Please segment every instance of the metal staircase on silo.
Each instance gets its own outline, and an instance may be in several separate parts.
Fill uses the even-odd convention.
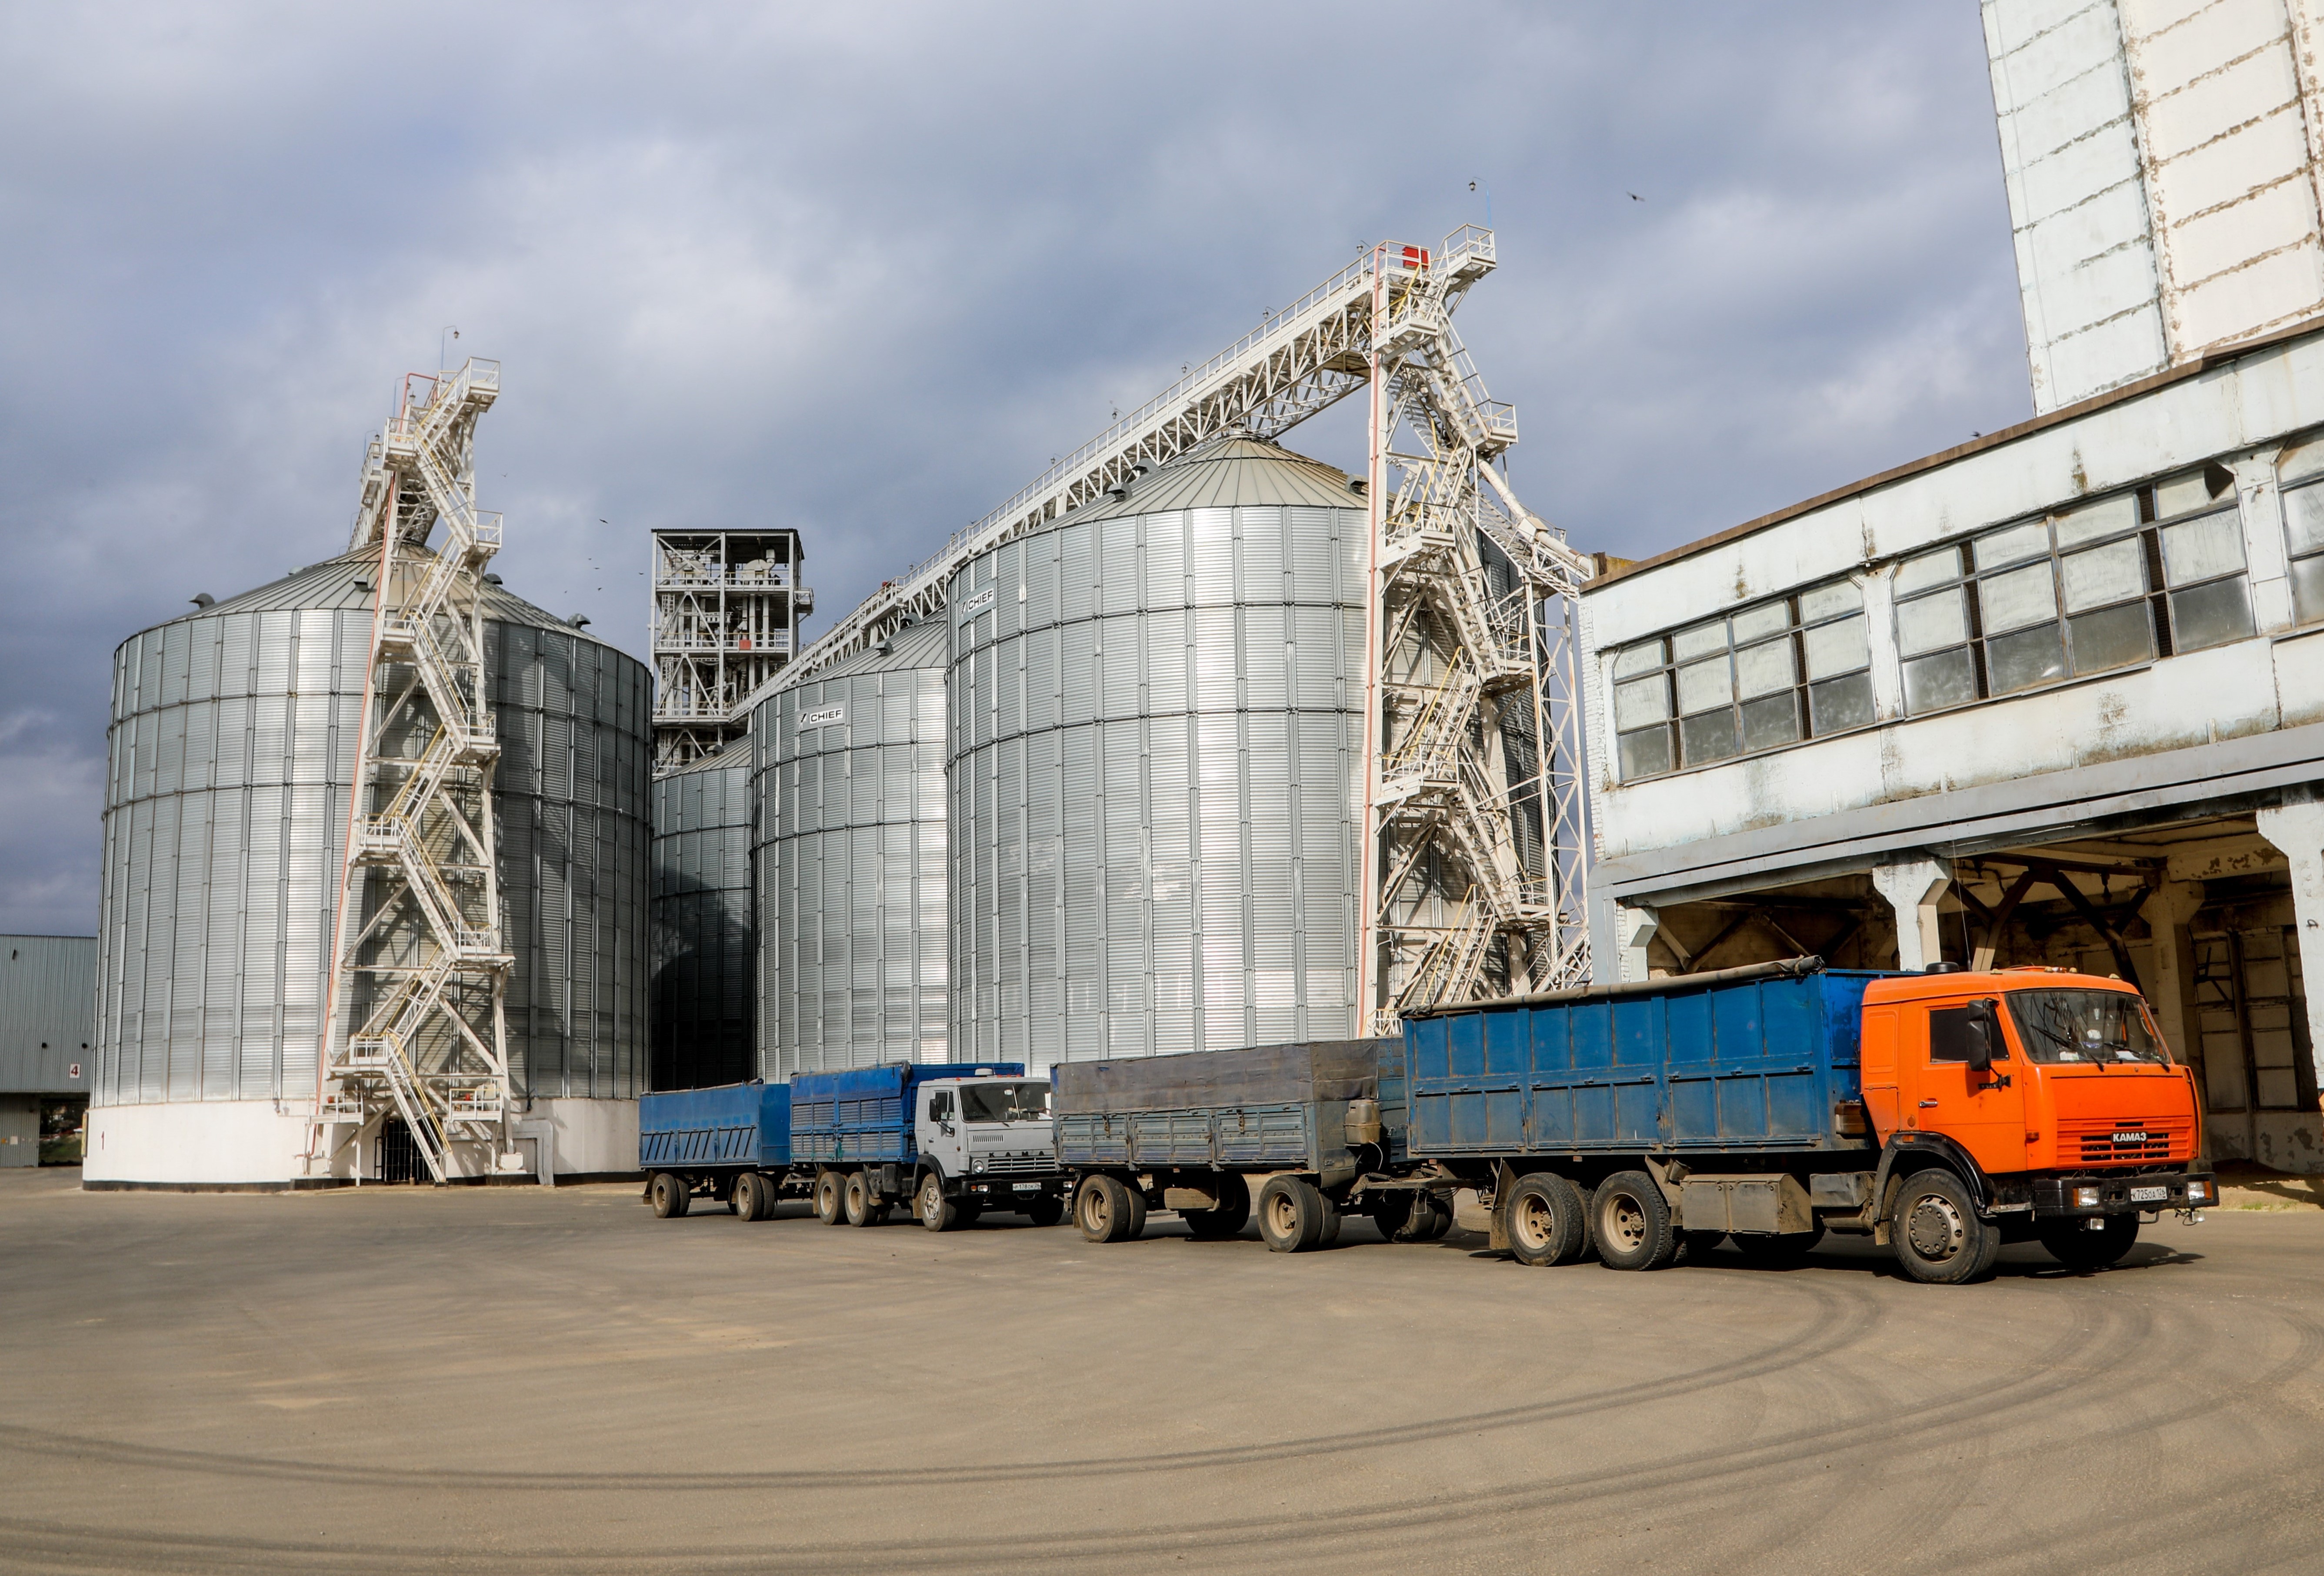
[[[318,1082],[317,1123],[373,1132],[390,1115],[401,1119],[437,1183],[458,1172],[455,1144],[504,1150],[508,1079],[503,998],[512,959],[503,943],[492,788],[500,748],[484,680],[484,570],[501,544],[501,517],[475,507],[474,425],[498,394],[499,364],[472,358],[456,372],[407,378],[400,410],[367,452],[352,549],[378,553],[374,622],[337,919],[326,1046]],[[428,545],[438,521],[446,528],[439,547]]]

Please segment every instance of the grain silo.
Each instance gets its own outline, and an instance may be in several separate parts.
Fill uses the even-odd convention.
[[[954,1037],[958,1054],[1033,1064],[1350,1036],[1355,1029],[1366,507],[1351,477],[1269,443],[1230,436],[1206,443],[1106,499],[974,558],[951,581],[949,794],[952,805]]]
[[[773,1081],[807,1070],[946,1059],[948,1010],[945,764],[946,626],[940,619],[911,625],[760,703],[752,722],[758,824],[756,869],[761,951],[758,1029],[761,1074]]]
[[[757,1074],[752,1018],[755,939],[751,875],[751,742],[745,736],[654,779],[651,1000],[652,1089],[696,1088],[748,1080]]]
[[[97,1031],[86,1180],[90,1185],[283,1185],[378,1175],[383,1147],[364,1138],[318,1154],[310,1138],[337,892],[373,637],[378,551],[351,551],[132,637],[115,650],[105,818]],[[491,584],[484,594],[485,681],[500,746],[493,796],[505,946],[514,955],[504,1001],[513,1129],[553,1153],[560,1174],[633,1170],[636,1096],[645,1077],[650,684],[643,664]]]

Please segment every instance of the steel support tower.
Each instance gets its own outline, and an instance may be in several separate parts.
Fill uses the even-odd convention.
[[[484,678],[484,571],[502,542],[501,517],[475,508],[474,426],[498,394],[499,364],[472,359],[456,371],[406,377],[399,410],[367,451],[351,550],[377,552],[374,629],[336,924],[327,1046],[319,1069],[317,1124],[364,1131],[391,1114],[401,1119],[438,1184],[453,1175],[456,1142],[503,1151],[508,1078],[503,997],[512,957],[503,948],[492,795],[499,743]],[[441,546],[429,547],[438,521],[446,527]]]
[[[655,770],[665,772],[706,756],[747,733],[750,703],[795,656],[799,621],[813,611],[813,592],[800,584],[803,552],[797,530],[745,531],[659,530],[652,532],[650,654],[655,671]]]
[[[977,554],[1091,502],[1206,439],[1232,430],[1271,440],[1360,391],[1370,397],[1365,805],[1361,827],[1367,897],[1360,924],[1365,1032],[1394,1032],[1401,1009],[1420,1005],[1586,982],[1590,972],[1574,609],[1591,562],[1517,500],[1500,467],[1517,434],[1511,407],[1491,401],[1451,320],[1459,302],[1498,261],[1490,231],[1465,226],[1435,249],[1382,243],[1107,429],[901,577],[890,582],[801,652],[764,690],[779,690],[942,608],[952,573]]]

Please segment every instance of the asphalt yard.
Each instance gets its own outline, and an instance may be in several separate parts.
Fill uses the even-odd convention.
[[[1113,1248],[996,1217],[957,1234],[821,1226],[795,1206],[756,1224],[710,1212],[658,1222],[631,1187],[383,1189],[291,1196],[81,1194],[74,1172],[0,1172],[0,1571],[258,1572],[1477,1571],[2254,1571],[2324,1567],[2324,1213],[2236,1214],[2151,1228],[2119,1268],[2071,1274],[2033,1247],[2008,1249],[1994,1281],[1957,1289],[1906,1283],[1870,1245],[1832,1240],[1798,1268],[1755,1268],[1729,1252],[1656,1274],[1524,1267],[1488,1255],[1480,1235],[1397,1247],[1352,1221],[1334,1249],[1277,1257],[1256,1239],[1197,1243],[1167,1216]]]

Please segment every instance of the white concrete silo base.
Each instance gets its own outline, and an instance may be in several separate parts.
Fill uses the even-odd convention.
[[[328,1158],[308,1163],[309,1125],[304,1114],[265,1101],[174,1102],[91,1108],[82,1184],[97,1190],[121,1188],[274,1190],[352,1184],[362,1163],[368,1180],[368,1149],[338,1142],[348,1136],[344,1129],[333,1129]],[[638,1110],[635,1100],[540,1099],[512,1120],[525,1169],[499,1178],[504,1181],[533,1177],[546,1147],[560,1181],[612,1180],[636,1175]],[[482,1181],[493,1173],[492,1156],[482,1145],[456,1147],[456,1158],[466,1179]]]

